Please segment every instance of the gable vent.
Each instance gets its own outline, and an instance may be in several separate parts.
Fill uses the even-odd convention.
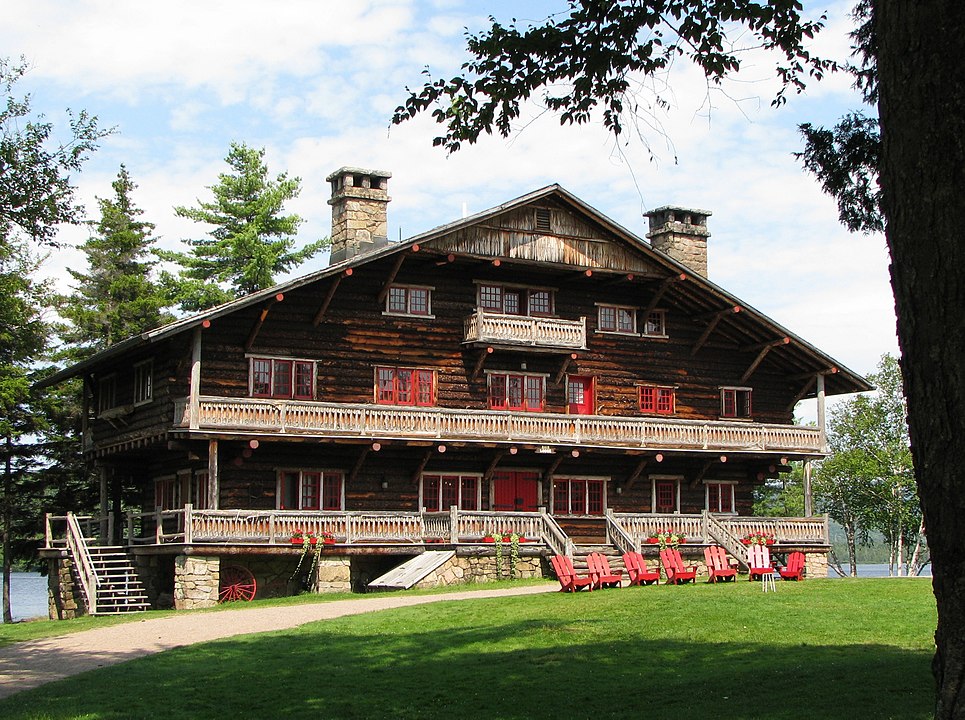
[[[536,230],[543,231],[551,231],[551,214],[549,209],[543,208],[536,208],[535,222]]]

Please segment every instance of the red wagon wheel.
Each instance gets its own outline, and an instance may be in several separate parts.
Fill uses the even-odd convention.
[[[219,598],[219,603],[238,601],[251,601],[256,594],[257,584],[253,575],[247,568],[235,565],[225,567],[221,571]]]

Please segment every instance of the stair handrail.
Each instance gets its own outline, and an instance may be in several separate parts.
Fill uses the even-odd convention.
[[[547,513],[545,508],[540,508],[540,513],[543,523],[543,540],[556,555],[564,555],[572,559],[575,551],[575,545],[571,538],[568,537],[561,527],[551,515]]]
[[[635,539],[628,534],[612,515],[612,510],[608,509],[606,517],[606,530],[608,542],[617,547],[622,554],[641,551],[639,538]]]
[[[743,569],[749,569],[749,560],[746,547],[741,543],[739,539],[735,536],[707,510],[703,510],[703,516],[704,526],[707,530],[707,534],[718,544],[724,547],[730,554],[736,558]]]
[[[86,540],[80,528],[79,522],[73,513],[68,512],[66,517],[67,523],[67,543],[69,552],[78,568],[78,572],[88,605],[88,612],[93,615],[97,613],[97,589],[100,584]]]

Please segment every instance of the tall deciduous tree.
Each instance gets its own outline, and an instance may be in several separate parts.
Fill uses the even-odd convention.
[[[958,0],[870,0],[867,47],[873,60],[864,79],[875,84],[880,142],[876,163],[880,182],[880,209],[889,250],[915,475],[929,536],[938,613],[934,673],[937,683],[936,718],[965,717],[965,483],[961,457],[965,452],[965,325],[965,244],[960,240],[965,221],[965,89],[959,58],[965,56],[965,4]],[[587,122],[595,108],[602,107],[604,122],[619,134],[621,113],[634,111],[633,79],[665,68],[673,57],[688,56],[713,84],[739,67],[740,51],[728,43],[745,35],[777,53],[777,74],[791,87],[831,67],[809,54],[804,43],[820,26],[802,20],[798,0],[711,2],[686,0],[568,0],[569,14],[522,33],[494,22],[488,32],[467,37],[473,58],[453,80],[429,82],[397,109],[393,121],[399,123],[430,108],[446,131],[433,142],[453,150],[492,131],[509,134],[522,102],[542,90],[546,106],[559,112],[562,122]]]
[[[225,159],[232,171],[220,174],[218,183],[210,188],[214,196],[213,201],[200,201],[197,207],[175,207],[176,215],[212,226],[207,238],[183,241],[191,248],[187,253],[157,251],[158,256],[181,266],[180,275],[163,274],[162,281],[184,311],[201,310],[271,286],[276,276],[302,263],[327,245],[327,240],[320,240],[295,251],[293,237],[303,220],[295,214],[281,215],[285,202],[296,197],[300,190],[300,179],[283,173],[272,180],[264,160],[264,150],[251,149],[244,144],[232,143]]]
[[[71,323],[61,335],[68,346],[66,350],[71,359],[80,360],[123,339],[156,327],[171,318],[163,312],[167,302],[160,288],[152,279],[153,224],[140,218],[144,212],[134,204],[132,193],[137,188],[123,164],[113,184],[114,197],[98,200],[100,219],[90,223],[94,234],[78,249],[84,252],[88,266],[86,272],[67,269],[75,283],[74,292],[61,298],[61,315]]]

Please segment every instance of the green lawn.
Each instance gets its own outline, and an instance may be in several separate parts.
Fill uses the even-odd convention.
[[[928,718],[932,708],[932,682],[929,670],[936,618],[930,582],[916,579],[877,580],[861,579],[778,583],[778,593],[763,594],[758,583],[717,586],[631,588],[574,595],[556,594],[440,603],[312,624],[292,631],[244,637],[189,647],[75,677],[0,701],[0,717],[7,718],[388,718],[730,718]]]

